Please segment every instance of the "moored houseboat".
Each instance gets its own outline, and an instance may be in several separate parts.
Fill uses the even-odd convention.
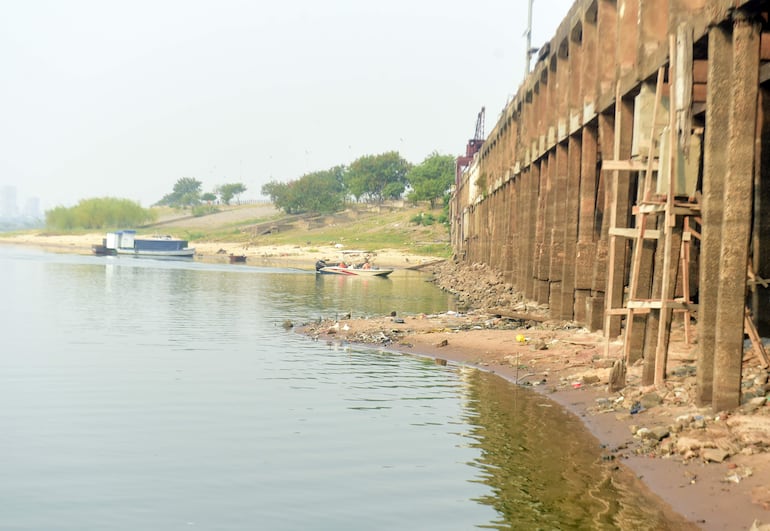
[[[167,236],[157,236],[137,238],[135,230],[123,230],[109,233],[102,244],[93,246],[94,254],[111,254],[158,257],[171,257],[190,258],[194,256],[196,249],[188,247],[188,241]]]

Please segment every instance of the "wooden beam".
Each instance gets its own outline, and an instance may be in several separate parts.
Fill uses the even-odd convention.
[[[690,205],[688,204],[679,204],[671,207],[672,214],[680,216],[696,216],[700,214],[700,206],[695,204]],[[665,203],[652,203],[648,204],[642,204],[634,207],[634,213],[648,214],[665,211],[667,206]]]
[[[612,235],[617,236],[633,239],[639,237],[639,228],[627,228],[615,227],[610,229],[609,233]],[[643,239],[659,239],[660,235],[660,231],[655,229],[645,229]]]
[[[648,162],[643,160],[604,160],[602,163],[602,171],[646,171],[648,168]],[[657,165],[657,158],[653,162]]]
[[[767,368],[770,364],[770,359],[768,359],[768,355],[765,349],[761,338],[754,324],[749,311],[747,307],[746,309],[744,319],[745,330],[751,341],[753,350],[758,359],[759,359],[761,368]]]
[[[627,307],[635,310],[640,309],[662,309],[666,308],[671,309],[687,309],[692,310],[695,305],[691,303],[679,300],[670,300],[666,301],[660,300],[632,300],[627,303]]]

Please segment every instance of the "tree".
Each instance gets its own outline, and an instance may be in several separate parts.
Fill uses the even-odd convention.
[[[407,175],[407,179],[412,189],[409,195],[410,201],[429,201],[432,209],[436,207],[436,203],[447,194],[454,181],[455,175],[455,159],[450,155],[443,155],[433,152],[420,164],[412,168]]]
[[[175,184],[172,192],[164,196],[161,200],[156,203],[158,205],[165,205],[180,208],[195,206],[200,203],[201,189],[202,183],[196,179],[189,177],[182,177]]]
[[[264,184],[261,190],[263,195],[267,195],[276,207],[283,210],[288,214],[295,213],[296,205],[296,201],[294,198],[294,194],[290,183],[284,183],[276,181],[271,181],[265,184]]]
[[[310,173],[305,175],[298,181],[297,186],[301,189],[302,206],[305,211],[328,214],[341,210],[344,206],[344,187],[339,176],[341,167],[336,167],[329,170]]]
[[[208,192],[201,195],[201,200],[210,203],[214,202],[217,198],[217,194],[210,192]]]
[[[401,197],[407,185],[406,175],[410,168],[410,164],[400,156],[398,152],[393,151],[378,155],[369,155],[361,157],[351,164],[345,176],[345,184],[348,192],[358,200],[364,199],[368,201],[381,202],[386,199],[397,199]]]
[[[220,197],[222,201],[225,205],[229,205],[231,200],[246,191],[246,186],[242,183],[231,183],[227,184],[224,184],[218,187],[218,192]]]
[[[262,186],[262,193],[269,196],[274,205],[289,214],[293,214],[305,212],[328,213],[339,211],[344,207],[345,199],[345,191],[343,183],[344,166],[337,166],[327,170],[303,175],[300,179],[284,183],[272,181]]]
[[[136,202],[126,199],[105,197],[99,198],[83,199],[75,207],[57,207],[44,213],[47,228],[54,230],[94,229],[135,227],[145,223],[155,221],[156,213],[148,209],[144,209]]]

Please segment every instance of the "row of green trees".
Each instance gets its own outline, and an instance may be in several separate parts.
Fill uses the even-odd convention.
[[[203,203],[210,203],[215,202],[218,198],[224,205],[229,205],[234,199],[239,200],[239,196],[247,190],[246,186],[242,183],[228,183],[215,187],[213,192],[202,192],[202,182],[194,178],[188,177],[183,177],[176,182],[171,193],[167,194],[155,204],[161,206],[168,206],[179,208],[194,207]]]
[[[81,200],[76,206],[70,207],[59,206],[45,212],[46,227],[51,230],[100,229],[122,227],[132,227],[153,222],[157,219],[157,212],[143,208],[138,203],[127,199],[104,197],[106,198],[93,198]]]
[[[309,173],[296,180],[285,182],[272,181],[262,186],[262,193],[270,197],[275,206],[291,214],[306,212],[331,213],[343,209],[348,198],[353,198],[357,201],[380,203],[385,200],[402,198],[408,189],[407,199],[414,201],[429,201],[432,208],[447,195],[455,177],[455,158],[449,155],[441,155],[435,152],[428,156],[421,164],[413,166],[394,151],[378,155],[369,155],[361,157],[348,166],[336,166],[328,170]]]
[[[381,154],[362,156],[348,166],[341,165],[322,171],[312,172],[290,182],[271,181],[263,186],[262,193],[270,198],[277,207],[291,214],[307,212],[330,213],[343,209],[348,200],[380,203],[385,200],[402,198],[407,191],[407,199],[414,201],[429,201],[432,208],[447,195],[454,179],[455,161],[452,156],[433,153],[417,166],[410,164],[394,151]],[[157,217],[156,211],[142,208],[138,203],[130,200],[106,197],[81,200],[75,207],[57,207],[45,213],[46,226],[52,230],[97,229],[138,226],[154,222]],[[182,208],[193,207],[193,212],[203,204],[219,201],[228,205],[246,191],[244,183],[229,183],[218,186],[211,192],[203,193],[201,180],[184,176],[176,182],[172,191],[155,204]]]

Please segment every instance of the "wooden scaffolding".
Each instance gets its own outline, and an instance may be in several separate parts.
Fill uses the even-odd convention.
[[[610,173],[611,182],[608,275],[604,328],[609,344],[611,321],[614,317],[624,318],[623,343],[623,364],[632,362],[632,350],[644,344],[645,358],[644,384],[661,384],[665,379],[673,311],[684,313],[685,339],[690,340],[690,313],[695,309],[689,294],[690,248],[693,238],[700,237],[696,227],[700,220],[697,197],[684,195],[677,187],[680,139],[677,118],[680,105],[671,98],[675,90],[674,52],[668,71],[662,66],[658,71],[646,150],[627,160],[620,160],[620,138],[623,128],[619,85],[616,94],[614,160],[602,162],[602,170]],[[627,226],[627,220],[616,214],[620,191],[617,183],[621,171],[638,174],[635,205],[632,210],[633,226]],[[669,93],[668,116],[662,123],[659,118],[664,93]],[[618,282],[617,275],[625,276],[628,267],[627,291],[621,295],[612,291],[625,284]],[[628,249],[630,243],[630,262],[625,252],[618,252],[618,245]],[[682,290],[680,298],[675,296],[680,274]],[[641,330],[635,330],[635,325],[644,325]],[[642,278],[642,270],[649,272]]]
[[[613,160],[603,161],[602,170],[610,173],[610,211],[607,291],[605,297],[604,331],[607,338],[608,354],[612,318],[623,318],[623,370],[617,372],[617,381],[611,381],[609,386],[617,388],[624,386],[625,367],[635,359],[644,358],[643,385],[660,385],[665,381],[673,313],[682,312],[685,342],[691,343],[690,314],[698,310],[691,300],[690,279],[691,246],[700,236],[701,221],[699,194],[694,187],[688,192],[679,184],[683,153],[689,148],[692,137],[702,137],[703,130],[693,130],[690,115],[691,102],[687,96],[692,91],[691,56],[687,56],[693,45],[681,34],[670,45],[670,63],[657,71],[655,94],[646,152],[638,154],[635,158],[622,160],[620,147],[623,128],[619,83],[616,92]],[[621,190],[618,184],[621,172],[635,173],[638,177],[635,203],[632,209],[633,226],[627,226],[628,218],[618,215]],[[762,367],[767,367],[770,362],[747,308],[744,321],[745,332],[751,340],[754,354]],[[664,95],[668,93],[668,112],[665,121],[658,120]],[[749,266],[748,282],[762,283]],[[677,59],[686,67],[677,70]],[[636,356],[635,350],[643,350],[644,356]],[[625,293],[614,293],[621,286]],[[678,284],[681,288],[678,298],[676,294]]]

